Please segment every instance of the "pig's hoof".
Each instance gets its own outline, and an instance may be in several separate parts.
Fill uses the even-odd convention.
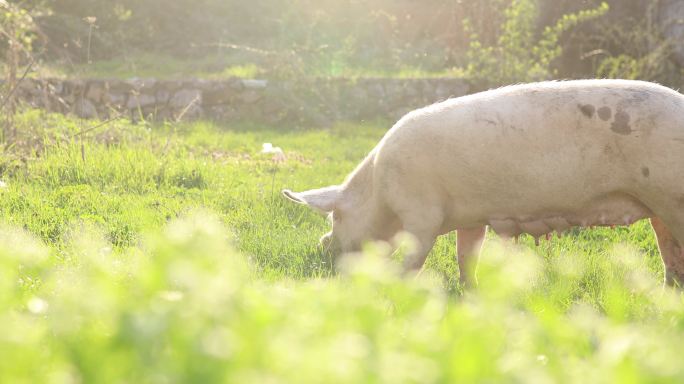
[[[665,283],[667,286],[680,288],[684,288],[684,273],[679,273],[672,271],[666,271],[665,274]]]

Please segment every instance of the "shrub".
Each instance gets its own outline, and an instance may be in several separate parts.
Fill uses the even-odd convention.
[[[604,33],[591,35],[589,40],[596,49],[592,52],[596,55],[589,55],[597,77],[635,79],[659,82],[676,88],[680,86],[683,72],[670,57],[672,53],[672,42],[663,37],[662,24],[658,23],[659,1],[655,0],[644,2],[644,16],[637,18],[629,18],[627,23],[601,23],[599,26]]]
[[[485,86],[500,85],[521,82],[547,80],[557,77],[557,71],[553,68],[554,61],[563,53],[559,40],[563,33],[583,22],[599,17],[607,12],[609,4],[603,3],[597,8],[564,15],[553,25],[545,27],[540,35],[535,31],[538,9],[537,0],[514,0],[504,11],[505,19],[495,43],[489,45],[482,42],[478,33],[472,28],[470,23],[466,23],[466,30],[471,40],[467,55],[467,76]]]

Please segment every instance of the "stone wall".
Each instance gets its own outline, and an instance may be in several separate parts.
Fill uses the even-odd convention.
[[[51,111],[74,114],[86,118],[107,118],[124,114],[135,120],[190,120],[199,118],[232,121],[243,120],[314,125],[325,125],[337,120],[358,120],[380,118],[396,119],[410,110],[438,101],[467,94],[471,91],[471,85],[462,79],[442,78],[438,79],[313,79],[297,81],[278,81],[235,79],[210,81],[206,80],[194,80],[180,81],[145,79],[117,80],[81,80],[25,79],[18,88],[17,94],[22,101],[34,107],[47,109]]]

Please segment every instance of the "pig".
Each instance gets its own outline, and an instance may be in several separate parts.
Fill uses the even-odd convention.
[[[378,240],[387,241],[401,230],[414,235],[419,246],[403,261],[406,271],[419,271],[439,234],[457,231],[457,255],[461,283],[474,285],[474,272],[487,227],[506,239],[528,233],[536,238],[575,227],[629,225],[639,220],[650,218],[664,265],[666,283],[671,285],[684,283],[684,96],[666,87],[648,82],[624,80],[574,80],[519,84],[447,100],[408,113],[393,126],[342,184],[302,192],[282,191],[288,199],[332,216],[332,230],[320,240],[340,254],[355,251],[366,241]]]

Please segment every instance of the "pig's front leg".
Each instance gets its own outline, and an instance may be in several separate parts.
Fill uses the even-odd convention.
[[[486,226],[477,228],[463,229],[457,229],[457,256],[460,275],[459,279],[461,284],[468,288],[477,285],[476,274],[477,265],[480,251],[482,247],[486,232]]]
[[[410,273],[418,273],[423,266],[426,258],[433,246],[443,222],[443,217],[442,208],[435,204],[415,204],[398,214],[403,230],[413,235],[417,241],[415,249],[408,253],[404,261],[404,271]]]

